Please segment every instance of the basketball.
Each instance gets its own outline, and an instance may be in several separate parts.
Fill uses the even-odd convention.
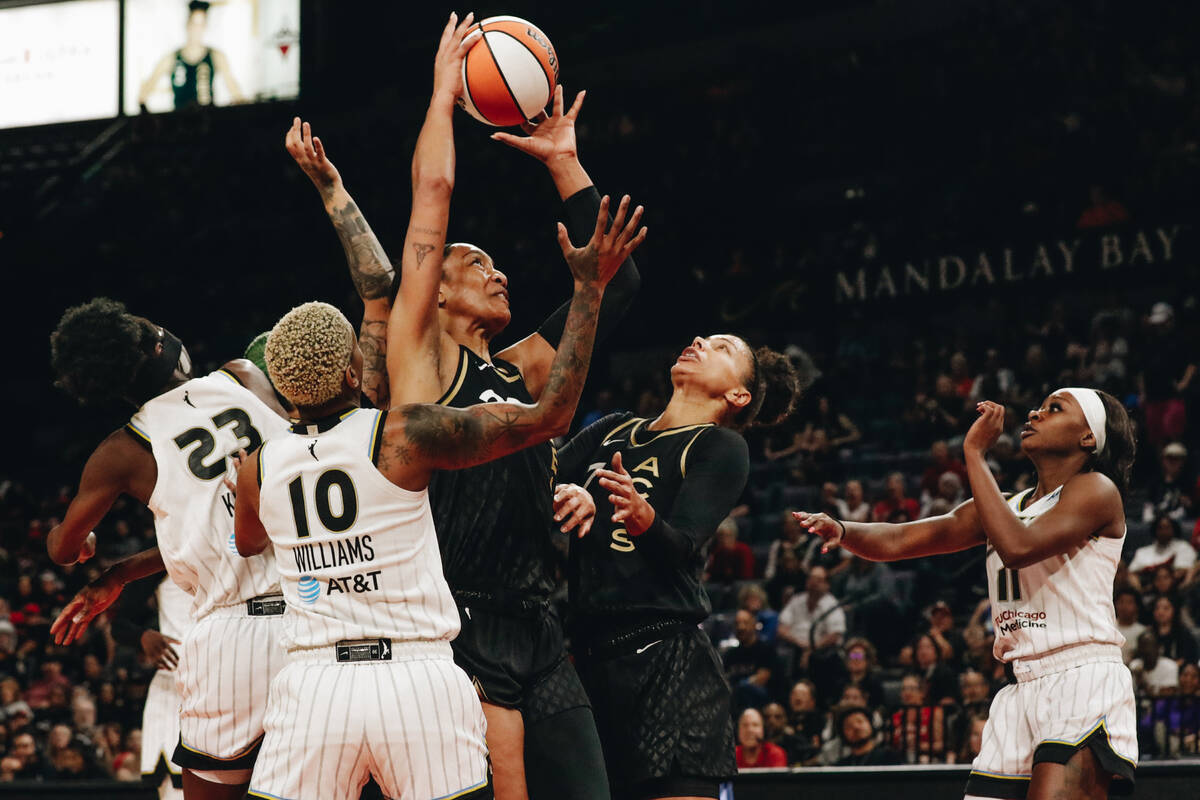
[[[558,80],[559,63],[549,38],[532,23],[514,16],[496,16],[484,20],[475,25],[468,38],[476,39],[463,60],[464,95],[458,103],[472,116],[488,125],[503,127],[518,125],[537,116],[549,103]]]

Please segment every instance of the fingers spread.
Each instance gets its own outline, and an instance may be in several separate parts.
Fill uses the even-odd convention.
[[[566,115],[567,118],[573,121],[577,118],[579,112],[586,94],[586,89],[578,93],[574,101],[572,106],[569,110]]]

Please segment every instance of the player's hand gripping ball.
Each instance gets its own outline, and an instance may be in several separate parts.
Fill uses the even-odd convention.
[[[548,37],[532,23],[514,16],[496,16],[477,22],[463,42],[472,43],[463,61],[463,94],[458,103],[471,115],[486,124],[498,127],[514,126],[536,121],[551,99],[559,77],[559,63],[554,49]]]

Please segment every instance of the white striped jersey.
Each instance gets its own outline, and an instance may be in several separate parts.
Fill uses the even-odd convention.
[[[193,597],[192,618],[197,620],[217,607],[235,605],[255,596],[277,591],[278,577],[271,555],[244,558],[237,553],[233,535],[234,494],[223,483],[224,476],[234,477],[232,455],[242,448],[251,453],[264,440],[287,431],[287,423],[225,369],[191,380],[146,402],[134,415],[126,429],[150,446],[157,465],[157,480],[148,504],[154,515],[157,542],[170,577]]]
[[[186,632],[192,626],[191,608],[193,599],[167,575],[158,585],[155,595],[158,612],[160,633],[181,642]]]
[[[991,609],[995,630],[994,656],[1000,661],[1009,662],[1018,659],[1034,659],[1056,650],[1080,644],[1111,644],[1119,647],[1125,641],[1116,626],[1113,598],[1113,582],[1124,539],[1093,536],[1086,543],[1067,552],[1019,569],[1006,569],[992,545],[988,545],[986,568]],[[1063,489],[1059,487],[1025,508],[1024,501],[1035,490],[1029,489],[1009,499],[1009,505],[1026,526],[1055,506]]]
[[[352,409],[319,421],[292,425],[292,433],[272,440],[259,451],[260,518],[272,544],[286,602],[284,645],[289,650],[330,646],[341,640],[390,638],[395,641],[452,640],[461,627],[458,612],[445,580],[427,490],[411,492],[393,484],[374,465],[382,439],[386,411]]]

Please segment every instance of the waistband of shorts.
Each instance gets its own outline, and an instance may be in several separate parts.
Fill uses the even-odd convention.
[[[680,619],[645,620],[635,624],[604,628],[590,626],[586,620],[578,620],[573,638],[573,650],[579,655],[603,660],[632,652],[652,642],[670,638],[696,627],[695,623]],[[597,632],[581,636],[581,631],[590,629]]]
[[[283,614],[282,610],[277,613],[253,613],[252,609],[261,612],[262,601],[266,601],[271,604],[284,602],[284,595],[280,592],[272,592],[241,600],[232,604],[216,606],[200,619],[209,618],[281,618]]]
[[[453,653],[450,643],[445,640],[414,640],[408,641],[387,639],[354,641],[382,641],[387,642],[391,650],[389,658],[376,658],[348,661],[338,661],[338,646],[334,644],[318,647],[289,649],[285,655],[289,663],[320,663],[331,664],[344,663],[348,664],[363,663],[392,663],[425,660],[453,660]]]
[[[548,612],[550,608],[550,598],[545,595],[510,592],[495,590],[452,589],[452,595],[457,605],[464,607],[475,606],[505,614],[525,616],[537,616]]]
[[[1013,675],[1018,682],[1024,682],[1086,664],[1111,662],[1123,664],[1122,651],[1118,645],[1094,643],[1070,646],[1032,659],[1017,659],[1012,662]]]

